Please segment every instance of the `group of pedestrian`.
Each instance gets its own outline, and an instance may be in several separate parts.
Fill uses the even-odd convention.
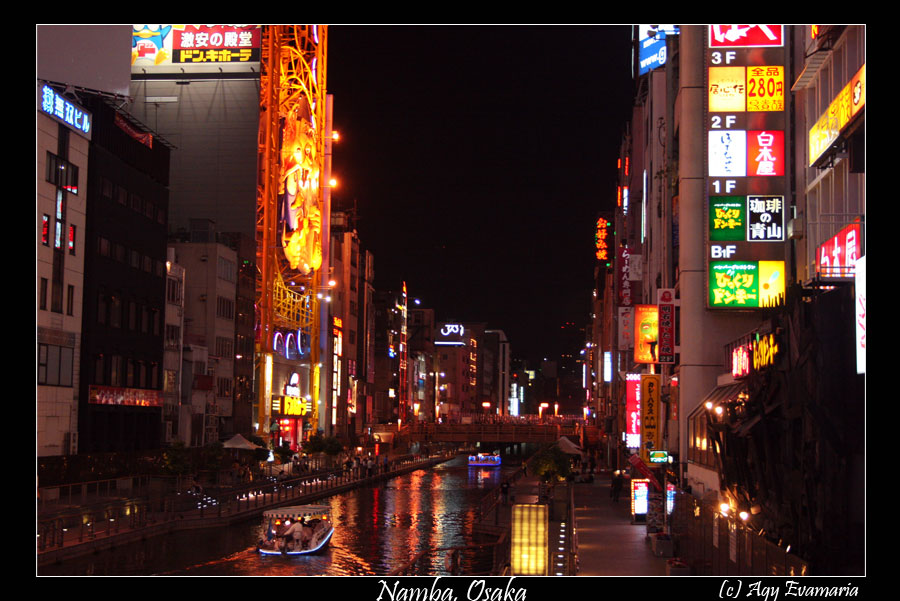
[[[352,477],[373,477],[379,470],[379,465],[376,460],[372,455],[365,456],[357,455],[358,456],[349,457],[345,460],[343,465],[345,473],[349,473]],[[387,472],[388,468],[388,457],[384,455],[381,461],[380,469],[382,473]]]

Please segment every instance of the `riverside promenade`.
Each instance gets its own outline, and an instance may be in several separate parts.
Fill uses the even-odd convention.
[[[199,494],[180,493],[169,497],[163,504],[154,506],[138,501],[128,504],[116,503],[114,513],[109,509],[97,510],[98,503],[83,508],[69,507],[62,511],[58,509],[52,513],[38,511],[37,524],[36,561],[39,573],[40,567],[175,531],[225,526],[261,515],[265,510],[279,506],[309,504],[348,490],[442,463],[458,455],[450,454],[398,460],[370,475],[363,470],[303,476],[280,481],[268,478],[258,482],[215,493],[215,497]]]
[[[667,558],[654,555],[647,537],[645,524],[632,524],[628,496],[623,493],[617,503],[610,496],[610,479],[608,474],[598,474],[592,483],[568,483],[572,490],[571,503],[568,499],[546,500],[546,490],[535,476],[517,476],[511,483],[508,503],[504,503],[498,493],[495,504],[482,510],[484,517],[480,526],[483,531],[509,532],[512,504],[547,502],[551,505],[548,537],[549,541],[548,575],[579,576],[666,576]],[[565,518],[574,514],[574,524]],[[557,496],[562,496],[561,489],[557,489]]]

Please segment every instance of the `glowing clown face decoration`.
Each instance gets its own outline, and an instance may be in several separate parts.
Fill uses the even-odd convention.
[[[321,232],[321,210],[318,203],[319,191],[320,166],[316,150],[316,133],[308,119],[301,117],[285,119],[283,132],[279,220],[283,253],[290,267],[305,276],[321,267],[322,261]]]
[[[636,313],[635,361],[643,363],[655,363],[657,360],[656,353],[658,342],[658,311],[656,305],[639,305],[635,307]]]

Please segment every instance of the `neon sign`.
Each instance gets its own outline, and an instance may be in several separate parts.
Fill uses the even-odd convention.
[[[595,238],[596,255],[597,260],[609,262],[610,258],[608,244],[608,238],[609,234],[608,229],[610,222],[602,217],[597,220]]]
[[[708,29],[706,114],[707,240],[708,307],[712,309],[743,309],[773,306],[784,302],[785,226],[787,206],[785,113],[786,103],[786,52],[784,46],[784,28],[780,25],[710,25]]]
[[[68,100],[49,85],[43,84],[40,88],[40,110],[47,115],[62,123],[78,133],[86,135],[89,140],[92,129],[92,116],[90,112]]]
[[[783,46],[783,25],[746,25],[730,24],[728,25],[710,25],[710,35],[709,44],[711,48],[736,48],[759,47],[778,47]]]
[[[764,335],[758,335],[752,346],[752,357],[753,369],[757,370],[774,365],[776,356],[780,350],[776,339],[774,333],[769,333]]]

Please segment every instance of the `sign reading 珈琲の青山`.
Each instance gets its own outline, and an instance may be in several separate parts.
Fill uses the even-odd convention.
[[[705,56],[707,75],[706,114],[706,176],[708,307],[712,309],[754,309],[783,303],[786,252],[785,231],[786,199],[790,198],[787,179],[789,155],[785,135],[787,124],[786,56],[784,27],[780,25],[712,25],[707,27],[707,50]]]

